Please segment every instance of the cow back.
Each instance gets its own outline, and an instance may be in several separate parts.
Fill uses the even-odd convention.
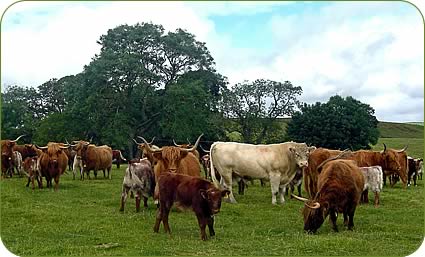
[[[85,164],[88,170],[95,169],[97,170],[111,168],[112,164],[112,149],[108,146],[102,146],[88,145],[86,150],[84,156],[82,156],[84,164]]]

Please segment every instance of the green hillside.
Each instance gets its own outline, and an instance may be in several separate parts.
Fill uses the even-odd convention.
[[[424,127],[423,125],[419,125],[407,123],[403,123],[383,122],[379,122],[378,127],[380,131],[380,137],[383,138],[424,138]]]

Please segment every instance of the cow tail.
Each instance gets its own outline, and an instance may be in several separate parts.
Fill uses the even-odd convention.
[[[128,168],[129,172],[129,176],[131,180],[132,178],[132,173],[131,169],[132,165],[133,164],[129,163]]]
[[[210,152],[210,167],[211,177],[214,184],[217,188],[220,188],[220,184],[217,179],[215,173],[215,171],[213,163],[213,157],[215,148],[215,144],[214,143],[211,147]]]

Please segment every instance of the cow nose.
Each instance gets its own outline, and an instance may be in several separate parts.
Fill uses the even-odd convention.
[[[300,167],[308,167],[308,162],[306,161],[302,162],[300,162]]]
[[[176,173],[177,169],[175,168],[170,168],[168,171],[172,173]]]

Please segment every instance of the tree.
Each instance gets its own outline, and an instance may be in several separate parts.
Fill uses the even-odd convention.
[[[288,139],[300,142],[305,142],[320,147],[343,150],[348,148],[353,150],[364,149],[370,149],[370,144],[375,145],[379,137],[379,132],[377,128],[378,121],[374,115],[374,109],[370,106],[359,101],[350,96],[344,98],[337,95],[331,97],[327,103],[317,103],[312,105],[304,104],[300,112],[296,112],[292,117],[292,121],[288,122],[287,135]]]
[[[231,89],[223,93],[223,99],[221,109],[226,117],[234,121],[239,125],[241,133],[245,142],[254,143],[262,143],[271,131],[276,128],[275,123],[277,118],[292,114],[299,103],[297,98],[302,92],[301,86],[293,86],[291,82],[287,81],[283,83],[269,80],[259,79],[251,83],[247,82],[237,84]]]

